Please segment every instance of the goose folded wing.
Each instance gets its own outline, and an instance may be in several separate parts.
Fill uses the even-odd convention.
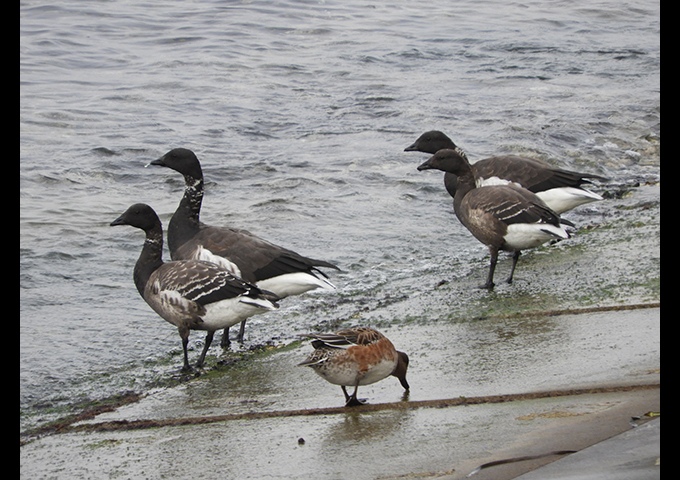
[[[247,283],[215,265],[207,262],[195,261],[183,261],[166,264],[176,267],[167,269],[163,273],[162,280],[167,290],[174,290],[185,299],[200,305],[206,305],[223,300],[234,298],[254,290],[258,291],[257,287]]]
[[[592,183],[590,179],[601,181],[606,181],[607,179],[598,175],[570,171],[552,167],[548,164],[540,160],[512,155],[487,158],[476,163],[473,167],[476,177],[485,179],[496,177],[519,183],[525,188],[535,193],[556,188],[572,187],[578,188],[584,183]]]
[[[549,208],[537,197],[532,193],[522,189],[511,187],[496,187],[502,190],[502,197],[497,194],[498,190],[494,192],[491,187],[484,187],[476,190],[477,207],[482,209],[492,214],[507,225],[522,223],[528,224],[541,222],[559,226],[560,220],[559,216]]]
[[[602,181],[606,181],[606,178],[598,175],[581,173],[558,169],[552,169],[538,173],[533,180],[531,186],[527,187],[530,191],[535,192],[545,191],[550,189],[567,187],[580,188],[583,183],[592,184],[591,179]]]
[[[310,259],[289,251],[281,251],[279,255],[273,258],[265,265],[257,269],[253,272],[256,278],[260,278],[265,279],[291,273],[302,272],[313,274],[318,273],[328,279],[327,275],[316,267],[324,267],[338,269],[338,267],[325,261]]]
[[[550,175],[549,170],[551,166],[539,160],[512,155],[487,158],[475,163],[472,167],[476,178],[488,179],[494,177],[511,181],[520,184],[525,188],[530,189],[529,186],[542,181]]]
[[[307,258],[289,250],[271,243],[245,230],[226,227],[205,227],[196,234],[193,239],[187,242],[178,249],[181,258],[190,258],[192,252],[197,250],[200,246],[218,256],[226,258],[240,269],[243,279],[252,282],[290,273],[316,271],[322,273],[314,267],[339,268],[328,262]]]
[[[551,210],[547,206],[536,203],[525,203],[510,202],[498,204],[498,209],[494,211],[494,215],[508,225],[517,224],[522,224],[545,223],[559,226],[560,218]]]

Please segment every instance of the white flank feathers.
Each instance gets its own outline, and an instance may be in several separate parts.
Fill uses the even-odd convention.
[[[335,385],[346,386],[353,386],[358,385],[363,386],[375,383],[387,377],[393,372],[396,365],[396,356],[394,360],[382,360],[378,363],[373,365],[365,372],[359,372],[357,368],[350,362],[347,363],[346,368],[338,368],[337,365],[332,368],[324,369],[326,368],[313,369],[316,373],[330,383]]]
[[[258,282],[257,285],[260,289],[272,292],[282,298],[293,295],[297,295],[315,289],[335,290],[335,286],[327,280],[315,276],[304,272],[296,272],[266,279]]]
[[[230,327],[256,314],[263,312],[263,309],[274,310],[278,308],[270,302],[264,299],[255,299],[243,296],[238,297],[209,304],[205,306],[206,314],[202,317],[204,326],[206,330],[216,330]]]
[[[359,381],[359,385],[367,385],[375,383],[389,376],[395,369],[397,361],[396,354],[394,360],[382,360],[378,363],[372,366]],[[348,386],[353,384],[347,384]]]
[[[544,223],[536,223],[530,224],[525,223],[521,224],[514,224],[508,225],[506,234],[503,241],[513,250],[522,250],[530,248],[534,248],[552,239],[559,238],[565,239],[569,238],[568,232],[563,228]]]
[[[564,212],[583,204],[595,201],[603,200],[603,197],[595,193],[582,188],[566,187],[557,188],[535,193],[540,198],[554,211],[559,215]]]

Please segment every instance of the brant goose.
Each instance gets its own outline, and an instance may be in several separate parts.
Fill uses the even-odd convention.
[[[176,211],[170,220],[167,233],[170,253],[173,260],[188,259],[200,259],[214,262],[246,281],[252,283],[265,290],[273,292],[280,298],[301,294],[313,289],[326,289],[330,290],[335,288],[324,273],[316,267],[325,267],[340,270],[337,266],[325,261],[308,258],[295,252],[271,243],[245,230],[227,227],[208,226],[199,221],[203,192],[203,176],[201,166],[195,154],[190,150],[182,148],[175,148],[156,160],[152,161],[151,165],[164,166],[183,174],[185,181],[185,192]],[[226,346],[231,342],[226,328],[221,341],[222,346]],[[245,322],[242,322],[238,337],[239,341],[243,340]]]
[[[144,246],[135,266],[133,277],[137,290],[150,307],[164,319],[177,327],[182,341],[184,357],[184,370],[190,370],[187,353],[187,347],[190,330],[206,330],[207,334],[204,347],[196,366],[201,368],[216,330],[229,327],[255,314],[278,308],[276,296],[240,279],[213,263],[199,260],[186,260],[164,263],[162,259],[162,225],[155,211],[146,204],[135,204],[109,225],[128,225],[142,229],[146,235]]]
[[[506,283],[512,283],[514,272],[521,250],[536,247],[552,239],[566,239],[571,236],[559,223],[574,227],[571,222],[562,219],[553,211],[535,194],[525,189],[513,185],[491,186],[477,188],[471,167],[466,158],[450,148],[439,151],[427,161],[419,166],[417,170],[437,169],[457,175],[458,185],[453,203],[456,215],[462,224],[481,242],[488,246],[491,254],[490,266],[486,283],[479,288],[493,289],[493,277],[499,250],[514,252],[511,273]]]
[[[561,214],[582,204],[603,199],[601,196],[583,188],[581,184],[590,183],[592,179],[603,181],[608,180],[598,175],[581,173],[555,168],[540,160],[512,155],[483,159],[471,165],[477,186],[514,184],[537,194],[556,214]],[[433,154],[442,149],[453,149],[466,159],[465,153],[448,137],[440,131],[429,131],[420,136],[414,143],[405,149],[405,151],[418,151]],[[446,171],[444,179],[446,188],[451,196],[455,197],[458,181],[456,175]]]
[[[375,383],[391,375],[397,377],[404,389],[409,390],[409,385],[406,380],[406,376],[409,360],[408,356],[402,352],[396,351],[392,343],[382,334],[374,329],[363,327],[354,327],[331,334],[303,334],[298,336],[311,338],[314,351],[309,357],[297,366],[309,366],[319,375],[330,383],[341,386],[346,402],[346,406],[354,406],[363,404],[357,397],[358,386]],[[354,386],[354,392],[350,397],[346,390],[346,386]]]

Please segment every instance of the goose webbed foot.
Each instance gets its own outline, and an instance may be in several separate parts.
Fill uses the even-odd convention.
[[[180,371],[182,373],[189,373],[193,372],[193,367],[187,363],[185,363]]]

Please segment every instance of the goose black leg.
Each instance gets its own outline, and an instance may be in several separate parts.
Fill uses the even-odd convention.
[[[485,284],[479,286],[480,289],[486,289],[490,290],[494,288],[495,284],[494,285],[493,279],[494,273],[498,258],[498,249],[496,248],[489,247],[490,252],[491,256],[489,269],[487,279]]]
[[[228,327],[223,330],[223,332],[221,340],[220,345],[223,348],[228,348],[231,342],[229,338],[229,327]]]
[[[517,250],[519,251],[514,252],[512,259],[512,266],[510,275],[506,281],[509,285],[513,282],[513,278],[516,266],[521,253],[521,251]]]
[[[192,370],[189,364],[188,359],[188,355],[187,351],[188,341],[190,330],[185,327],[179,327],[178,329],[182,342],[183,349],[184,363],[182,370],[183,372],[187,372]]]
[[[239,332],[237,336],[237,340],[239,343],[243,343],[244,339],[244,335],[245,329],[246,320],[244,320],[240,323],[240,327]]]
[[[221,340],[220,345],[223,348],[228,348],[231,343],[229,336],[229,327],[224,329]],[[245,325],[246,321],[245,320],[240,323],[240,327],[239,332],[237,336],[237,340],[239,343],[243,343],[245,329]]]
[[[205,343],[204,347],[198,361],[196,365],[196,367],[202,367],[204,363],[205,357],[210,346],[212,342],[214,334],[214,331],[209,331],[206,336]]]

